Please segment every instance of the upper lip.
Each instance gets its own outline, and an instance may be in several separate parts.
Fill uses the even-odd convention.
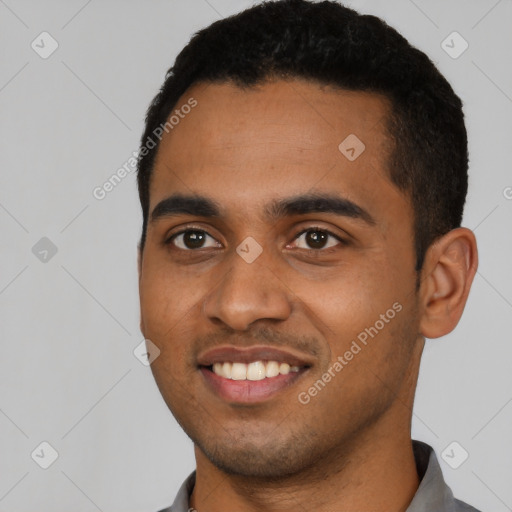
[[[274,361],[291,364],[289,365],[303,367],[312,365],[311,359],[304,355],[290,349],[283,349],[266,346],[255,346],[244,348],[233,346],[225,345],[208,350],[200,353],[197,359],[199,366],[210,366],[216,363],[231,362],[250,363],[256,361]]]

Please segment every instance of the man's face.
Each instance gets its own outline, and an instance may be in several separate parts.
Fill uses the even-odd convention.
[[[228,473],[277,477],[292,474],[352,447],[358,435],[379,428],[380,435],[408,426],[419,358],[418,313],[415,291],[413,213],[409,200],[389,180],[386,169],[390,146],[384,126],[389,104],[381,97],[368,93],[341,91],[300,80],[274,82],[244,90],[230,84],[196,84],[183,95],[175,109],[194,97],[198,104],[161,141],[150,186],[150,216],[140,272],[141,330],[162,351],[151,367],[164,400],[198,449],[197,453]],[[198,210],[199,201],[182,210],[183,203],[162,204],[151,219],[152,212],[163,200],[175,195],[198,196],[216,204],[218,212]],[[310,196],[342,199],[341,209],[325,212],[327,202],[296,202],[294,207],[270,210],[273,204]],[[237,378],[226,378],[211,370],[214,363],[237,363],[232,369]],[[364,151],[353,135],[339,150],[340,143],[353,134],[365,145]],[[299,367],[286,374],[286,363]]]

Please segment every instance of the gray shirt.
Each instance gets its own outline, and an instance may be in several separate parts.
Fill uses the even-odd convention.
[[[445,482],[434,450],[428,444],[413,439],[413,450],[418,473],[421,480],[415,495],[406,512],[481,512],[473,507],[459,500],[455,499],[450,488]],[[189,512],[189,498],[195,483],[195,471],[189,475],[180,488],[172,506],[161,510],[159,512]]]

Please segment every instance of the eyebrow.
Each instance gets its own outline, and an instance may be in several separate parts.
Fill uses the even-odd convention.
[[[264,208],[264,217],[272,223],[287,216],[296,215],[302,215],[310,213],[329,213],[360,220],[371,226],[376,224],[375,219],[364,209],[355,203],[345,198],[336,195],[315,193],[295,196],[283,199],[274,200]],[[211,218],[220,218],[222,209],[216,201],[201,195],[190,195],[174,194],[160,201],[152,211],[150,219],[152,223],[160,218],[177,215],[187,215]]]

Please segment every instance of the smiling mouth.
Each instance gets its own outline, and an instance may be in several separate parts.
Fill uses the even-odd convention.
[[[301,377],[310,367],[309,365],[301,366],[292,366],[288,363],[271,360],[258,360],[248,363],[226,361],[214,363],[208,366],[200,366],[199,368],[209,389],[222,400],[232,404],[249,405],[267,401],[289,387]]]
[[[197,358],[198,368],[206,388],[218,398],[232,405],[254,405],[278,397],[295,383],[302,381],[305,375],[314,364],[314,359],[304,352],[296,350],[290,347],[277,347],[258,345],[247,347],[242,347],[231,345],[221,345],[198,354]]]
[[[248,363],[225,361],[227,362],[217,362],[207,368],[216,375],[223,378],[239,381],[259,381],[265,379],[271,379],[281,375],[287,375],[290,373],[296,373],[300,371],[301,367],[297,366],[291,366],[287,363],[270,360],[268,361],[255,361]]]

